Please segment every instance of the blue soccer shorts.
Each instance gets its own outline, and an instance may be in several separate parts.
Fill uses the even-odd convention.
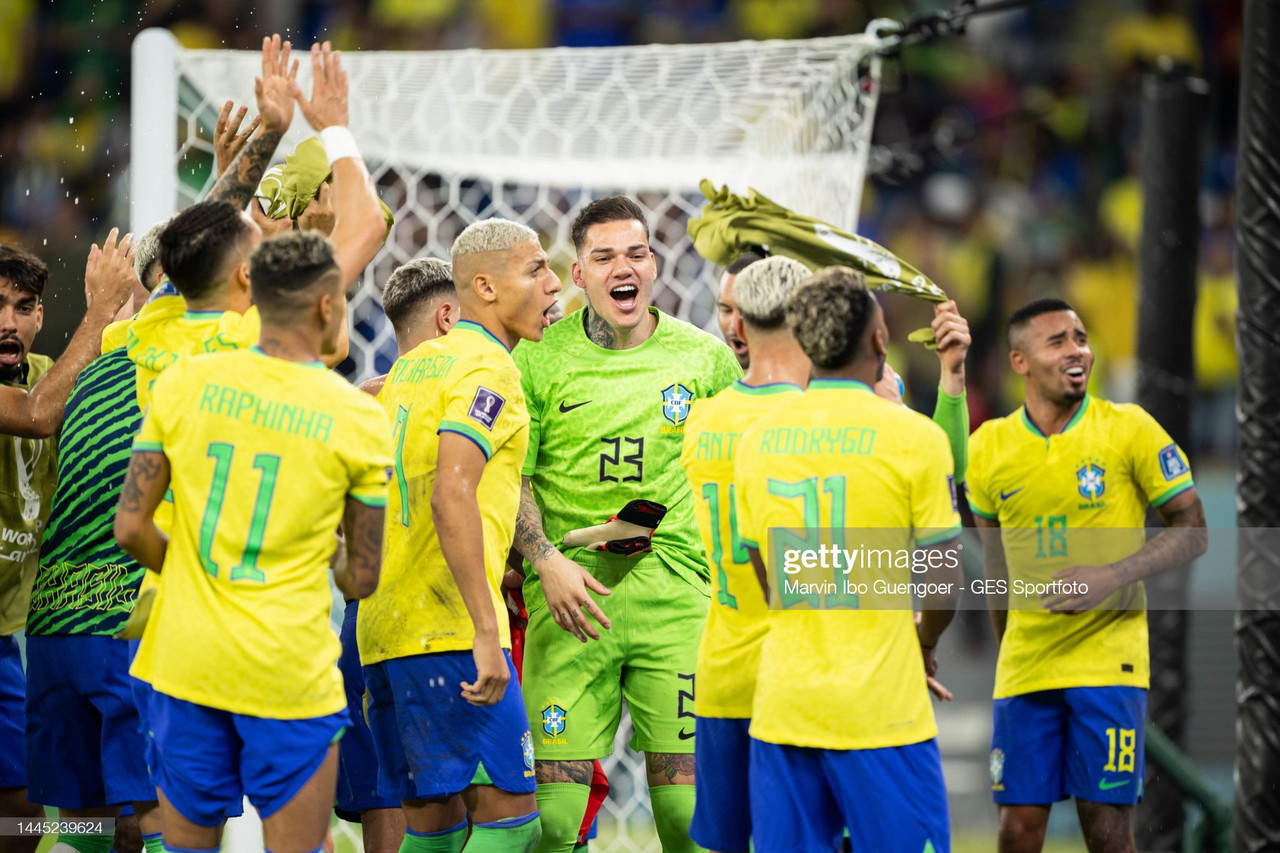
[[[748,770],[750,743],[748,718],[715,718],[698,716],[696,720],[695,765],[696,793],[690,836],[698,845],[715,851],[745,851],[749,849],[752,827]]]
[[[947,796],[936,739],[903,746],[858,750],[830,750],[768,743],[752,738],[750,752],[750,783],[754,849],[758,853],[806,853],[838,850],[846,828],[855,851],[897,851],[950,853],[950,835]]]
[[[335,811],[339,818],[352,822],[360,822],[360,813],[368,810],[386,808],[400,809],[399,800],[377,796],[377,763],[372,737],[364,715],[365,684],[358,653],[356,627],[359,601],[353,601],[346,604],[340,636],[342,650],[338,665],[343,677],[351,724],[339,744],[339,759]]]
[[[151,730],[147,754],[156,785],[184,818],[200,826],[219,826],[226,816],[237,811],[245,795],[263,818],[268,818],[291,801],[322,765],[333,743],[341,737],[348,720],[346,709],[331,715],[312,718],[282,720],[238,714],[191,703],[151,689],[147,717]]]
[[[25,788],[28,784],[26,769],[26,717],[25,708],[26,682],[23,670],[20,650],[15,636],[3,634],[0,638],[0,788]]]
[[[1141,799],[1144,774],[1144,730],[1146,715],[1146,689],[1125,686],[1067,688],[1034,692],[995,700],[990,768],[993,796],[997,805],[1047,804],[1073,797],[1081,800],[1120,805],[1134,805]]]
[[[530,793],[535,790],[533,746],[518,678],[509,652],[503,651],[511,676],[501,700],[492,706],[474,706],[461,697],[461,682],[473,683],[478,675],[471,651],[434,653],[387,660],[364,667],[369,723],[377,756],[379,796],[405,800],[437,798],[458,794],[472,784],[490,784],[510,793]]]
[[[30,672],[27,701],[28,798],[34,802],[70,809],[91,808],[134,802],[151,802],[157,798],[145,757],[146,743],[132,689],[132,679],[128,671],[139,642],[89,635],[28,636],[27,651]]]

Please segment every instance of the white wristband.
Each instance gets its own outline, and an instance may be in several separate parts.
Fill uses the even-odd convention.
[[[337,160],[349,157],[360,159],[360,154],[354,137],[347,127],[334,125],[326,128],[319,133],[319,138],[325,150],[328,161],[331,167]]]

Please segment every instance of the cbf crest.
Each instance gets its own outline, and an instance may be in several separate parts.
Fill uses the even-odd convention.
[[[675,383],[662,390],[662,412],[664,416],[672,425],[679,426],[684,422],[688,415],[694,396],[690,390],[682,384]]]
[[[542,727],[545,734],[553,738],[558,737],[563,734],[566,728],[566,719],[567,715],[565,709],[554,703],[550,703],[542,709]]]
[[[535,759],[534,746],[532,736],[529,731],[525,731],[522,736],[521,742],[523,758],[526,769],[526,775],[531,775],[535,765]]]
[[[992,783],[992,789],[998,791],[1003,790],[1003,773],[1005,762],[1005,755],[1001,749],[996,748],[991,750],[989,761],[989,770]]]
[[[1105,469],[1095,460],[1090,459],[1081,464],[1076,473],[1078,492],[1080,496],[1089,501],[1095,501],[1101,498],[1106,491],[1105,478]]]

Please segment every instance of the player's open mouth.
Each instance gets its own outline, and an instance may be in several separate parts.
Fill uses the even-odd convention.
[[[728,343],[735,355],[739,356],[745,354],[749,348],[746,343],[735,337],[732,336],[728,338]]]
[[[610,290],[610,295],[621,310],[626,311],[632,310],[636,307],[638,300],[638,289],[635,285],[628,284],[615,287]]]
[[[1068,367],[1065,372],[1069,378],[1079,380],[1084,378],[1086,374],[1085,367],[1076,365],[1076,366]]]
[[[0,340],[0,365],[9,366],[14,366],[21,363],[23,356],[23,348],[20,342],[13,338]]]
[[[556,306],[556,302],[553,301],[542,313],[542,324],[544,329],[549,327],[552,324],[550,315]]]

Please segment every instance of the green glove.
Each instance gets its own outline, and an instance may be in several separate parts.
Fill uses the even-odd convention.
[[[255,194],[256,198],[264,199],[267,203],[265,210],[267,216],[274,219],[288,218],[296,220],[316,196],[322,183],[330,179],[331,171],[325,150],[318,137],[310,137],[299,144],[292,154],[286,156],[286,164],[274,166],[265,173]],[[379,201],[389,231],[394,223],[394,215],[387,205]]]
[[[919,271],[873,241],[841,230],[814,218],[798,214],[770,200],[751,188],[745,198],[730,192],[726,186],[718,190],[709,180],[702,180],[700,187],[708,202],[702,209],[701,217],[689,220],[688,232],[697,251],[705,258],[721,266],[727,266],[745,249],[763,246],[770,254],[791,257],[814,270],[833,265],[845,265],[863,273],[869,289],[907,295],[937,303],[948,300],[943,290]],[[931,329],[921,329],[911,333],[908,339],[936,349]]]

